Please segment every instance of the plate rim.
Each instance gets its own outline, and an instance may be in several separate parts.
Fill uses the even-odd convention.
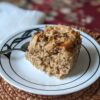
[[[43,91],[40,92],[42,93],[35,92],[37,93],[33,92],[33,93],[37,94],[48,95],[59,95],[72,93],[83,89],[89,86],[95,82],[100,76],[100,75],[99,73],[98,77],[94,78],[96,79],[90,83],[89,83],[85,86],[82,88],[72,91],[71,91],[67,93],[62,91],[62,93],[54,93],[56,94],[52,93],[43,93]],[[1,48],[4,44],[6,42],[7,42],[8,39],[20,33],[22,33],[29,30],[40,27],[44,27],[48,24],[44,25],[36,25],[33,27],[32,28],[23,30],[24,31],[17,32],[14,34],[12,34],[0,43],[0,50]],[[9,83],[14,86],[22,90],[32,93],[31,91],[27,91],[27,90],[18,86],[20,84],[16,85],[14,85],[16,84],[10,81],[8,81],[10,80],[6,78],[4,74],[3,76],[3,72],[2,74],[0,70],[0,75]],[[100,47],[98,43],[95,41],[97,40],[95,40],[90,36],[87,34],[85,34],[87,33],[80,30],[79,31],[83,32],[81,33],[85,35],[91,40],[92,39],[94,44],[96,44],[96,47],[99,48],[98,53],[99,51],[99,55],[100,53]],[[100,63],[100,58],[99,61]],[[48,25],[50,25],[49,23]],[[34,91],[36,91],[35,89]],[[77,30],[78,30],[78,29],[77,28]],[[0,64],[0,66],[1,66],[1,65]],[[100,68],[100,65],[99,66]],[[12,79],[12,81],[13,81],[13,80]],[[40,91],[40,90],[39,89],[39,91]],[[65,89],[65,91],[66,91],[66,90]],[[47,92],[47,91],[46,90],[46,92]],[[56,90],[56,92],[57,92],[57,91]]]

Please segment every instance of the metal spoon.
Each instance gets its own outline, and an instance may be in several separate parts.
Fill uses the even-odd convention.
[[[13,51],[13,50],[17,50],[21,51],[26,52],[29,44],[29,42],[27,42],[20,47],[22,48],[17,48],[9,49],[2,51],[0,51],[0,55],[5,54],[6,54]]]

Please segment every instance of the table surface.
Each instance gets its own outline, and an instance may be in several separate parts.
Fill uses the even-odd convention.
[[[12,3],[16,4],[16,5],[26,9],[36,9],[44,12],[48,15],[47,16],[44,23],[53,24],[60,24],[73,25],[77,25],[79,29],[86,32],[91,35],[94,39],[96,39],[99,44],[100,42],[100,25],[99,21],[100,17],[100,0],[63,0],[1,0],[4,1],[8,1]],[[94,84],[87,88],[78,92],[72,94],[60,96],[44,96],[40,95],[32,94],[22,91],[18,89],[17,89],[9,84],[0,77],[0,100],[100,100],[100,79],[97,80]],[[84,27],[88,28],[88,29],[82,28],[80,27]],[[90,31],[91,29],[93,31]],[[88,30],[89,28],[90,30]]]

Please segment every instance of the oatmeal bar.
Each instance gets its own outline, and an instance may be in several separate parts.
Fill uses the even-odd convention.
[[[64,77],[68,74],[72,67],[74,67],[78,57],[80,50],[81,44],[81,40],[79,32],[74,31],[72,28],[64,25],[56,25],[54,26],[46,26],[44,30],[39,32],[36,32],[33,36],[28,47],[28,50],[26,54],[27,59],[37,68],[47,73],[49,74],[47,75],[53,75],[59,78],[63,78]]]

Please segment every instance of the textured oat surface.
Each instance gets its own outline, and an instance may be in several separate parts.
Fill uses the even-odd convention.
[[[27,54],[26,55],[27,59],[37,68],[49,74],[47,75],[53,75],[59,78],[63,78],[63,77],[67,76],[67,75],[71,69],[75,64],[77,61],[77,60],[79,53],[81,45],[81,42],[80,33],[73,30],[71,27],[63,25],[58,25],[54,26],[46,26],[44,30],[39,32],[37,32],[33,35],[32,40],[31,40],[29,45]]]
[[[94,84],[87,88],[78,92],[72,94],[60,96],[45,96],[33,94],[28,93],[15,88],[16,87],[14,87],[10,85],[0,77],[0,100],[100,100],[100,79],[97,80]],[[99,44],[100,42],[100,33],[93,32],[88,30],[84,28],[79,28],[79,29],[84,31],[91,35],[94,39],[98,41]]]

